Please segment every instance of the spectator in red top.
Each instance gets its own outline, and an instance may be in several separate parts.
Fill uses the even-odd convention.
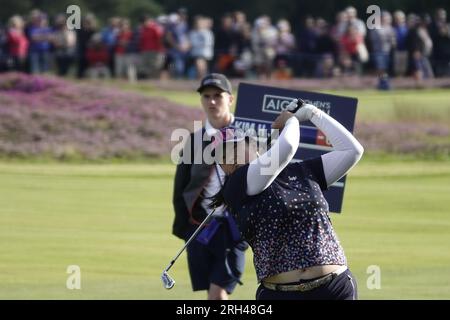
[[[100,33],[95,33],[92,37],[89,43],[85,54],[88,66],[86,72],[89,78],[110,78],[110,72],[108,67],[110,58],[107,45],[102,42],[102,37]]]
[[[25,64],[29,46],[29,42],[25,35],[24,30],[24,21],[20,16],[16,15],[9,19],[7,35],[7,42],[8,54],[11,61],[11,68],[14,70],[25,71]]]
[[[162,67],[164,62],[164,51],[163,40],[164,30],[155,20],[151,18],[147,18],[144,23],[140,31],[139,45],[139,49],[141,56],[141,60],[144,73],[149,77],[153,78],[159,76]]]
[[[115,47],[115,75],[118,77],[123,77],[127,76],[128,72],[127,63],[127,56],[130,43],[132,41],[133,33],[130,23],[129,19],[121,19],[120,23],[119,32],[117,36],[117,43]]]
[[[352,56],[357,55],[357,45],[363,42],[363,38],[361,34],[357,31],[356,27],[352,25],[349,25],[349,26],[346,33],[342,36],[341,40],[343,51],[348,54]]]
[[[347,28],[345,34],[341,37],[340,42],[340,62],[344,73],[354,73],[361,74],[361,63],[367,61],[368,55],[367,48],[365,47],[363,35],[360,33],[356,25],[350,23]]]

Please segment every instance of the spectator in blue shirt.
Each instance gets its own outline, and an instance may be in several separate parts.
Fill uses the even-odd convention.
[[[190,45],[188,35],[188,29],[186,23],[180,17],[177,13],[173,13],[169,15],[167,28],[164,36],[165,40],[165,45],[167,49],[167,58],[169,62],[173,67],[173,72],[176,77],[180,77],[184,76],[186,67],[186,61],[188,54]]]
[[[32,74],[40,73],[44,73],[49,71],[50,63],[50,53],[51,45],[50,41],[52,36],[52,30],[48,24],[48,20],[45,14],[42,14],[32,21],[32,24],[29,29],[30,45],[29,52],[30,66],[30,70]]]
[[[118,36],[120,31],[120,27],[121,19],[117,17],[113,17],[109,19],[109,25],[103,29],[101,33],[102,42],[106,45],[110,58],[108,67],[110,72],[114,77],[115,73],[115,48],[117,44]]]
[[[211,30],[211,21],[208,17],[197,16],[195,19],[194,29],[190,31],[189,35],[189,39],[191,46],[190,54],[195,66],[195,71],[197,78],[203,78],[206,74],[208,70],[208,62],[213,58],[214,40],[214,35]]]
[[[406,41],[408,34],[408,28],[406,24],[406,17],[403,11],[398,10],[394,12],[394,29],[396,37],[396,47],[394,51],[393,58],[393,72],[395,76],[403,76],[406,74],[408,66],[408,56],[407,45]]]

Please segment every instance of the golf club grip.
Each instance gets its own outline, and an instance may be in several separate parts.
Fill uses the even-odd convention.
[[[293,100],[297,102],[297,105],[295,109],[289,110],[289,104],[286,110],[294,114],[302,107],[305,105],[305,101],[303,99],[299,98],[296,98],[298,99]],[[269,148],[272,144],[274,140],[272,138],[273,134],[275,130],[276,129],[271,129],[271,133],[267,143],[267,144]]]

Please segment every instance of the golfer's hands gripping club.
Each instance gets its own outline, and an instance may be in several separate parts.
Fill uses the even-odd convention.
[[[287,105],[286,110],[291,112],[295,114],[295,115],[299,121],[300,122],[306,121],[310,121],[314,115],[321,111],[318,108],[311,104],[308,104],[301,99],[294,99],[294,100],[290,102],[288,106]]]
[[[304,101],[300,99],[293,99],[288,105],[285,110],[291,112],[291,113],[295,113],[299,108],[301,108],[304,103]]]
[[[289,114],[294,115],[300,121],[298,122],[310,121],[314,115],[320,113],[318,112],[322,112],[317,108],[311,104],[307,104],[306,102],[301,99],[293,99],[288,105],[284,111],[277,117],[272,125],[271,137],[276,138],[274,137],[275,129],[283,130],[286,121],[290,118]]]
[[[299,121],[299,122],[310,121],[314,115],[319,114],[317,113],[322,112],[318,108],[311,104],[303,103],[299,109],[295,112],[295,115]]]
[[[300,99],[293,99],[288,105],[284,111],[278,116],[272,124],[272,128],[269,140],[269,145],[270,145],[278,138],[278,134],[275,133],[277,129],[281,131],[283,129],[286,122],[299,108],[303,105],[304,101]],[[298,105],[299,103],[300,101],[300,106]]]
[[[291,118],[295,116],[292,112],[285,110],[280,113],[280,114],[275,120],[272,124],[272,129],[277,129],[281,131],[284,127],[287,121]]]

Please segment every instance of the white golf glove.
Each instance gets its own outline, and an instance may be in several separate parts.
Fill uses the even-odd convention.
[[[311,120],[313,116],[318,114],[322,111],[319,109],[311,104],[307,104],[305,103],[295,114],[295,115],[299,121],[300,122],[307,121]]]
[[[286,112],[287,111],[293,112],[296,108],[297,110],[298,104],[298,99],[293,99],[288,105],[286,108]]]

